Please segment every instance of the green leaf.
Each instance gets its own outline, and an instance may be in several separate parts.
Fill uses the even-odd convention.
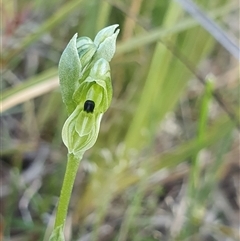
[[[76,105],[73,100],[72,97],[75,90],[77,88],[78,82],[81,76],[82,67],[80,62],[78,53],[76,45],[77,34],[76,33],[70,41],[63,53],[60,59],[59,66],[59,74],[60,84],[62,95],[63,101],[65,104],[67,108],[68,113],[71,114],[74,110],[76,107]]]
[[[65,241],[64,235],[63,232],[63,225],[59,226],[55,229],[54,230],[49,240],[50,241]]]

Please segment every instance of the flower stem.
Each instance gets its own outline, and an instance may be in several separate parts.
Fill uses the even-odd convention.
[[[64,225],[66,218],[70,199],[73,187],[73,186],[78,169],[81,158],[77,158],[72,154],[68,154],[68,158],[66,170],[62,187],[60,196],[57,210],[55,223],[54,228],[55,229],[60,226],[64,227]]]

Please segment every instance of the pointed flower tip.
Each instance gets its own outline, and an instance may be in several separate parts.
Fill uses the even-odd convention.
[[[94,40],[94,42],[97,48],[97,52],[96,54],[97,58],[103,58],[107,60],[108,62],[111,61],[112,57],[113,57],[116,50],[116,40],[120,30],[116,28],[120,25],[116,24],[105,28],[98,33]]]
[[[119,26],[119,24],[115,24],[110,26],[109,26],[105,28],[100,31],[99,31],[94,40],[94,44],[95,42],[96,46],[98,46],[102,43],[108,38],[111,37],[113,38],[113,35],[116,40],[118,34],[120,30],[121,29],[117,29]]]

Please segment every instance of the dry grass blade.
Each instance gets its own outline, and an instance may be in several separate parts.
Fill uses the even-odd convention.
[[[226,33],[211,19],[202,11],[200,10],[198,6],[194,4],[191,0],[175,0],[179,3],[180,3],[183,8],[195,19],[219,42],[225,49],[229,51],[229,53],[233,55],[236,59],[240,60],[240,50],[237,44],[234,43],[234,42],[227,33]]]
[[[0,105],[1,106],[0,113],[4,112],[9,109],[28,100],[44,95],[44,94],[52,91],[58,87],[59,85],[59,81],[57,75],[56,77],[57,71],[55,70],[48,70],[46,74],[45,72],[40,75],[25,82],[19,86],[16,86],[16,87],[6,91],[2,94]]]

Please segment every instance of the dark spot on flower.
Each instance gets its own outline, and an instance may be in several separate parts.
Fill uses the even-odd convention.
[[[95,106],[95,105],[94,101],[90,100],[86,100],[88,101],[85,101],[84,106],[84,112],[85,110],[88,114],[89,112],[93,113]]]

